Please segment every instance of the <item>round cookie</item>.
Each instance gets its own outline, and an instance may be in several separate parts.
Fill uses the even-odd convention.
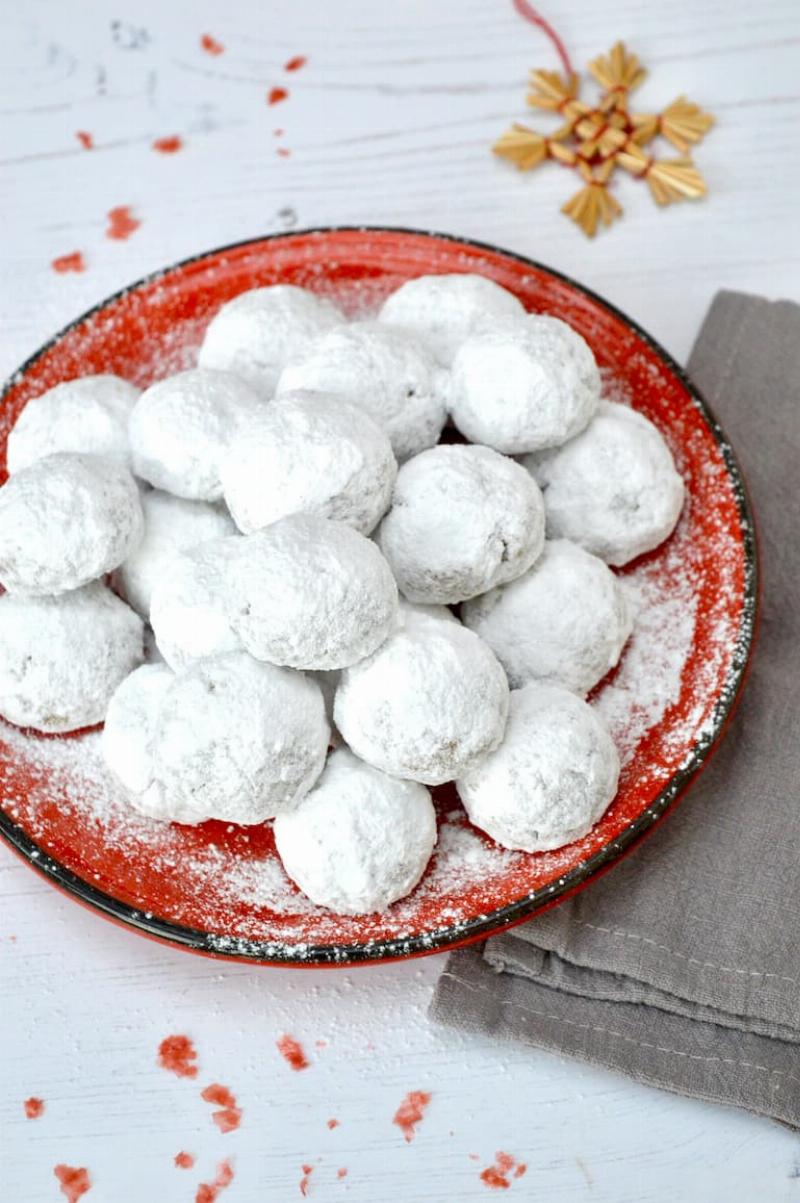
[[[344,671],[334,704],[334,719],[343,738],[360,758],[389,774],[436,786],[467,772],[500,742],[504,733],[508,704],[508,684],[502,668],[491,650],[475,635],[459,624],[424,614],[405,611],[402,624],[373,655]]]
[[[128,425],[134,473],[154,487],[190,500],[218,501],[222,496],[220,469],[229,445],[264,405],[256,392],[243,380],[229,372],[206,369],[191,369],[166,378],[144,391],[133,409]]]
[[[291,285],[275,285],[246,291],[223,305],[208,326],[198,357],[199,366],[230,371],[243,378],[266,399],[271,398],[281,371],[288,359],[302,353],[313,338],[343,321],[343,316],[334,304],[302,288]]]
[[[347,748],[332,753],[318,782],[293,810],[280,814],[274,822],[275,843],[287,874],[313,902],[341,914],[366,914],[381,911],[411,892],[423,875],[437,840],[436,817],[428,789],[416,782],[396,780],[357,759]]]
[[[542,555],[528,571],[514,581],[463,604],[460,619],[492,648],[506,671],[512,690],[535,680],[558,684],[584,696],[617,664],[632,627],[631,613],[621,584],[603,561],[567,540],[546,541]]]
[[[8,591],[33,596],[52,595],[75,589],[116,568],[131,552],[142,536],[143,518],[138,488],[128,469],[115,460],[93,455],[65,452],[43,457],[14,475],[0,491],[0,582]]]
[[[524,307],[514,295],[488,278],[476,274],[464,273],[421,276],[407,281],[386,299],[379,313],[379,320],[401,328],[420,339],[444,365],[450,366],[461,344],[487,321],[503,322],[524,316]]]
[[[593,354],[583,338],[562,320],[546,316],[527,315],[523,318],[478,331],[463,343],[454,359],[450,391],[450,412],[456,427],[472,442],[485,444],[507,454],[519,454],[559,445],[578,434],[596,413],[601,393],[601,379]]]
[[[227,598],[229,623],[245,648],[258,659],[299,669],[338,669],[362,659],[380,645],[397,622],[397,588],[388,565],[375,544],[345,524],[307,514],[295,514],[239,541],[241,550],[231,568]]]
[[[485,446],[441,445],[424,452],[403,464],[398,474],[390,510],[380,526],[377,541],[387,559],[402,593],[412,602],[454,604],[517,577],[531,566],[541,551],[544,541],[545,514],[541,493],[523,467]]]
[[[13,724],[48,733],[62,733],[90,726],[102,721],[110,698],[117,686],[143,659],[143,621],[102,583],[94,582],[79,589],[54,597],[21,598],[7,593],[0,597],[0,715]]]
[[[525,465],[535,476],[544,493],[548,537],[570,539],[612,565],[619,566],[658,546],[670,535],[680,516],[684,495],[683,484],[669,450],[657,428],[646,418],[623,404],[604,402],[588,429],[565,446],[545,455],[526,458]]]
[[[312,513],[344,522],[364,534],[370,533],[388,508],[397,467],[387,434],[359,408],[337,397],[328,397],[315,393],[286,393],[262,410],[232,444],[222,467],[224,496],[239,530],[248,535],[292,513]]]
[[[201,661],[177,677],[163,666],[149,665],[125,680],[111,702],[102,739],[106,762],[126,789],[132,806],[151,817],[195,824],[209,819],[246,824],[260,823],[295,804],[317,779],[324,765],[329,733],[320,687],[302,675],[259,662],[240,651]]]
[[[337,327],[315,340],[303,355],[289,361],[278,382],[278,394],[300,389],[337,395],[356,404],[388,433],[396,459],[402,461],[436,443],[446,420],[445,374],[425,347],[407,333],[376,321],[359,321]]]
[[[139,613],[145,617],[149,616],[151,596],[156,586],[169,574],[171,563],[177,553],[213,539],[233,534],[235,530],[234,523],[224,510],[208,503],[189,501],[158,490],[151,490],[142,496],[141,501],[144,517],[144,534],[138,545],[114,573],[113,584],[118,593]]]
[[[239,559],[241,537],[237,535],[211,540],[176,554],[170,561],[169,571],[155,586],[151,595],[150,618],[158,650],[172,669],[177,672],[202,659],[241,649],[242,643],[232,629],[227,616],[227,595],[229,578]]]
[[[471,822],[504,847],[533,853],[558,848],[584,836],[606,809],[618,789],[619,759],[610,735],[596,712],[585,702],[564,688],[552,684],[532,683],[511,693],[507,731],[500,745],[455,783]]]
[[[130,468],[128,418],[141,391],[122,378],[108,373],[78,378],[57,385],[27,402],[8,437],[6,453],[8,474],[14,474],[45,456],[59,452],[75,452],[102,455],[113,459]]]

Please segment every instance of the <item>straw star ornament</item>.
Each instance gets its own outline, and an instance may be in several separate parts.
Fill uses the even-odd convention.
[[[532,170],[549,159],[578,172],[584,184],[561,208],[591,239],[602,225],[608,226],[623,214],[623,208],[608,186],[618,168],[646,182],[655,201],[660,205],[702,198],[707,192],[703,178],[689,156],[689,149],[703,138],[713,124],[713,117],[682,95],[658,114],[632,112],[629,95],[642,83],[647,74],[636,55],[628,51],[622,41],[588,64],[588,70],[602,89],[594,104],[579,98],[579,78],[570,65],[560,41],[555,40],[565,67],[564,73],[535,69],[531,74],[527,102],[531,107],[561,116],[563,123],[549,136],[516,122],[493,144],[494,153],[525,171]],[[679,152],[680,158],[661,158],[649,152],[650,145],[657,137],[666,140]],[[515,4],[530,20],[529,5]],[[536,22],[552,36],[552,32],[539,18]]]

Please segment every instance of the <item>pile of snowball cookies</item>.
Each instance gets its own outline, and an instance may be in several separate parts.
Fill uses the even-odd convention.
[[[87,376],[59,384],[26,404],[7,440],[8,479],[0,498],[0,716],[19,726],[56,734],[103,723],[103,757],[132,808],[156,819],[196,825],[210,818],[247,825],[274,819],[275,841],[287,874],[313,902],[344,914],[375,913],[408,894],[422,877],[437,841],[430,787],[453,780],[471,822],[504,847],[531,852],[559,847],[586,834],[615,797],[620,763],[611,736],[585,696],[618,661],[633,624],[624,591],[612,570],[660,544],[675,527],[683,502],[683,484],[658,429],[631,408],[601,400],[601,377],[587,342],[561,319],[527,313],[512,293],[476,274],[412,278],[389,296],[375,319],[348,321],[332,302],[293,285],[256,288],[224,304],[208,326],[196,366],[140,390],[115,375]],[[439,443],[448,418],[467,443]]]

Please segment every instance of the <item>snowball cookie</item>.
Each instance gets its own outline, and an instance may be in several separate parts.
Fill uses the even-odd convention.
[[[158,490],[153,490],[144,494],[141,499],[144,516],[144,535],[139,544],[115,572],[113,582],[115,588],[126,601],[145,618],[149,617],[151,596],[156,585],[169,574],[171,562],[177,553],[213,539],[233,534],[236,528],[229,515],[222,509],[209,503],[189,501]]]
[[[611,802],[618,786],[619,758],[612,739],[598,714],[584,701],[560,686],[537,681],[511,693],[507,731],[499,747],[457,780],[456,786],[471,822],[504,847],[535,853],[560,847],[585,835]]]
[[[454,604],[516,577],[529,568],[543,549],[545,520],[544,504],[538,487],[530,488],[532,477],[517,463],[484,446],[439,445],[409,460],[399,470],[391,508],[380,527],[377,540],[405,597],[415,602]]]
[[[320,687],[302,675],[257,662],[241,651],[201,661],[177,676],[164,666],[148,665],[125,680],[110,704],[102,740],[106,762],[127,790],[132,806],[151,817],[186,823],[198,823],[210,819],[247,824],[260,823],[293,805],[313,785],[323,768],[328,742],[328,729]]]
[[[335,669],[349,665],[373,652],[396,625],[398,605],[396,584],[385,560],[375,544],[345,524],[308,514],[297,514],[286,517],[259,532],[239,539],[240,551],[231,567],[227,598],[229,623],[245,648],[257,659],[300,669]]]
[[[241,641],[231,628],[227,615],[227,597],[228,579],[234,564],[238,562],[240,535],[211,540],[176,554],[170,561],[169,570],[154,586],[150,601],[150,621],[159,651],[171,668],[178,671],[201,659],[241,649]]]
[[[207,369],[193,369],[168,377],[144,391],[131,414],[129,428],[134,473],[155,487],[190,500],[216,501],[222,497],[220,467],[229,445],[264,403],[247,383],[231,373]]]
[[[138,488],[129,471],[117,461],[95,455],[64,452],[44,457],[12,476],[0,492],[0,582],[9,591],[35,596],[59,594],[79,587],[117,567],[140,541],[144,524]]]
[[[531,569],[516,580],[463,604],[461,620],[491,647],[505,669],[512,689],[536,679],[561,685],[583,696],[617,663],[632,628],[632,618],[621,584],[603,561],[565,539],[545,542],[544,552]]]
[[[526,458],[525,465],[534,473],[544,492],[548,536],[569,538],[612,565],[622,565],[659,545],[674,529],[683,505],[684,487],[667,446],[658,430],[648,419],[623,404],[604,402],[597,417],[581,435],[559,450],[543,456]]]
[[[372,656],[345,670],[335,697],[334,718],[342,737],[358,756],[391,775],[438,785],[468,771],[500,742],[505,728],[508,704],[508,683],[495,654],[472,632],[457,623],[405,610],[402,625]]]
[[[316,340],[302,357],[292,359],[282,373],[278,385],[278,394],[300,389],[335,394],[353,402],[387,431],[396,457],[401,461],[437,443],[446,418],[445,374],[425,347],[410,335],[376,321],[359,321],[337,327]]]
[[[504,321],[524,316],[524,306],[514,295],[490,279],[476,274],[463,273],[422,276],[408,281],[389,296],[380,310],[379,319],[411,333],[424,342],[442,363],[449,366],[460,346],[468,336],[487,321]]]
[[[287,874],[313,902],[342,914],[365,914],[380,911],[412,891],[424,873],[437,839],[435,811],[427,788],[415,782],[397,780],[360,761],[346,747],[332,753],[318,782],[293,810],[279,814],[274,823],[275,843]]]
[[[143,624],[140,618],[105,586],[95,581],[81,588],[55,597],[22,598],[6,593],[0,597],[0,715],[11,723],[49,733],[60,733],[91,726],[103,720],[108,702],[117,686],[143,660]]]
[[[313,338],[341,322],[344,316],[334,304],[302,288],[290,285],[273,285],[244,292],[222,306],[207,328],[198,359],[200,367],[228,370],[242,377],[265,398],[271,398],[281,371],[288,359],[302,353]]]
[[[129,415],[139,395],[139,390],[120,377],[108,373],[74,379],[55,386],[26,404],[8,437],[6,453],[9,475],[17,472],[43,457],[58,452],[81,452],[107,456],[130,468],[128,429]]]
[[[472,442],[483,443],[510,455],[556,446],[578,434],[595,414],[600,399],[601,379],[593,354],[583,338],[567,324],[553,317],[528,315],[507,325],[497,325],[475,333],[460,347],[453,364],[450,397],[451,414],[456,427]]]
[[[342,521],[368,535],[388,508],[397,467],[387,434],[358,407],[340,398],[300,392],[283,394],[273,405],[265,406],[233,443],[221,469],[224,496],[239,529],[248,535],[291,513],[305,512]]]

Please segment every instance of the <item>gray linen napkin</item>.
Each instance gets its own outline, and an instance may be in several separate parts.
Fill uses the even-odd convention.
[[[641,1081],[674,1091],[745,1108],[800,1127],[800,590],[800,306],[725,292],[716,297],[690,357],[689,372],[722,421],[740,458],[756,511],[761,551],[762,611],[760,635],[740,708],[720,749],[674,812],[640,848],[582,894],[479,948],[455,952],[449,959],[432,1003],[432,1016],[441,1023],[493,1033],[612,1067]]]

